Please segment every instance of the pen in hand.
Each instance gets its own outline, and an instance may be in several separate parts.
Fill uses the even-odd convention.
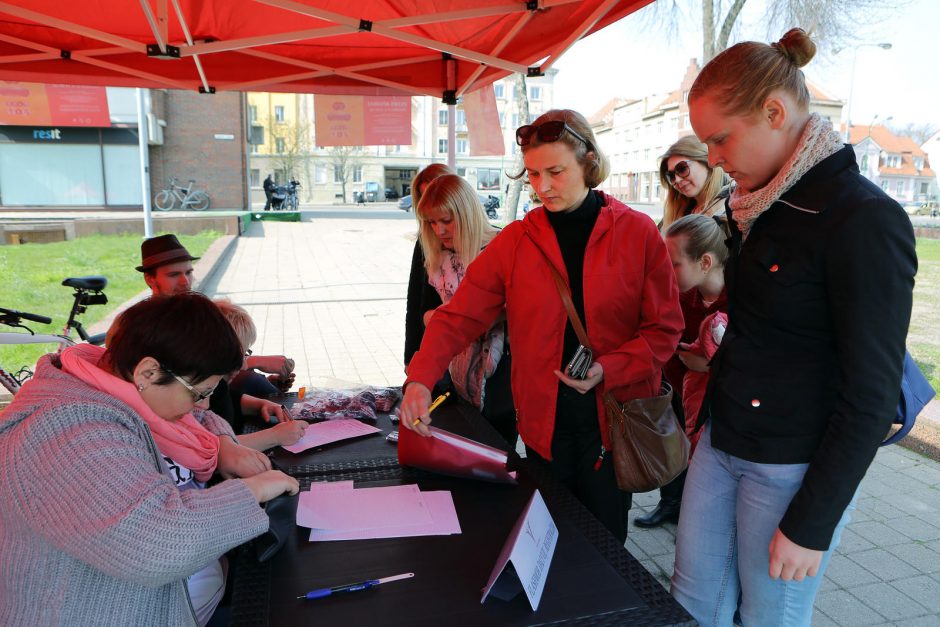
[[[428,416],[432,412],[446,400],[450,396],[450,392],[448,391],[443,394],[439,396],[433,401],[428,410]],[[420,421],[421,423],[420,416],[411,423],[413,427],[417,426]]]
[[[366,590],[382,584],[414,577],[414,573],[406,573],[379,579],[370,580],[328,588],[324,588],[313,590],[296,598],[308,600],[327,597],[336,594]]]

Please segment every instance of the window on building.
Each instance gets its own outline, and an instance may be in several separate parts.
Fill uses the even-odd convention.
[[[529,89],[529,99],[535,101],[540,101],[542,98],[542,88],[539,86],[531,86]]]
[[[358,165],[353,167],[352,172],[353,178],[353,182],[362,182],[362,165]]]
[[[456,124],[458,128],[465,128],[467,123],[466,116],[466,112],[462,109],[458,109],[456,112]]]
[[[249,105],[249,119],[252,123],[257,121],[257,106],[255,105]]]
[[[441,109],[438,111],[439,125],[448,125],[448,109]]]
[[[904,193],[904,188],[905,188],[903,180],[898,180],[896,186],[896,195],[901,197]]]
[[[915,156],[914,161],[915,168],[919,170],[923,169],[924,165],[924,161],[922,157],[916,157]]]
[[[888,181],[884,179],[880,181],[880,186],[882,190],[887,191],[889,182]]]
[[[249,143],[251,144],[253,151],[257,152],[257,147],[265,143],[265,130],[263,126],[257,125],[252,125],[250,128],[250,132]]]
[[[505,124],[506,116],[505,111],[500,111],[498,115],[499,117],[499,124],[501,128],[505,128]]]
[[[260,169],[252,168],[250,171],[250,187],[260,187],[261,185],[260,173]]]
[[[439,139],[438,142],[438,152],[441,153],[447,153],[448,149],[447,139]]]
[[[457,174],[462,177],[466,177],[466,168],[462,167],[458,168],[457,169]]]
[[[285,142],[284,138],[278,137],[275,140],[275,151],[280,154],[285,152]]]
[[[327,169],[325,165],[317,164],[315,167],[315,183],[320,184],[325,184],[327,181]]]
[[[456,152],[459,154],[468,154],[468,139],[456,139]]]
[[[275,114],[275,118],[277,122],[285,122],[285,111],[283,106],[274,106]]]
[[[863,154],[860,163],[860,169],[863,173],[867,171],[868,167],[868,161],[869,157],[868,154]]]
[[[928,192],[928,183],[924,182],[922,182],[920,188],[920,194],[925,196]]]
[[[515,129],[519,127],[519,117],[517,113],[513,113],[511,117],[511,129]]]
[[[500,99],[504,97],[504,85],[500,83],[496,83],[498,84],[494,84],[494,93],[496,98]]]
[[[477,188],[481,190],[499,190],[500,178],[500,170],[497,168],[478,168],[477,173]]]

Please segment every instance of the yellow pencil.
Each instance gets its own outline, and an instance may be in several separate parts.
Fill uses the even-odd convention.
[[[433,401],[428,410],[429,415],[449,397],[450,392],[448,391],[438,397]],[[421,422],[420,417],[413,420],[412,427],[417,426]]]

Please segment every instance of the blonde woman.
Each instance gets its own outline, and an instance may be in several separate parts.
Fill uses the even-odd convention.
[[[470,264],[500,231],[487,221],[478,196],[469,183],[456,174],[444,174],[434,179],[426,188],[416,208],[416,216],[420,223],[418,241],[422,251],[424,275],[423,279],[428,288],[423,303],[422,323],[426,326],[438,307],[449,302],[458,288]],[[477,407],[511,445],[516,441],[515,417],[509,379],[510,369],[505,319],[501,318],[453,359],[448,367],[449,385],[465,400]]]
[[[663,232],[675,221],[687,215],[702,214],[710,216],[723,211],[723,201],[727,196],[727,177],[721,167],[711,167],[708,162],[707,147],[694,136],[690,135],[679,139],[661,157],[659,171],[661,185],[667,190],[661,227]]]

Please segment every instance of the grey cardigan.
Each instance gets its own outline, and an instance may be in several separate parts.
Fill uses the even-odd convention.
[[[147,425],[127,404],[104,395],[60,370],[53,354],[41,358],[34,379],[24,386],[0,417],[0,574],[0,625],[193,625],[195,621],[184,580],[230,549],[268,530],[268,519],[242,480],[229,480],[204,490],[179,491],[168,473]],[[207,413],[202,422],[214,433],[224,433],[224,422]]]

